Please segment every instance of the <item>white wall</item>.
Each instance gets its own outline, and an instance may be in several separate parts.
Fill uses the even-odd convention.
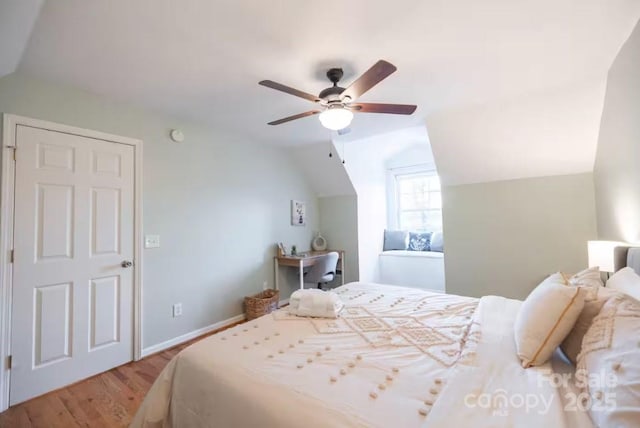
[[[599,235],[601,239],[621,240],[634,243],[640,242],[640,57],[640,24],[638,24],[616,59],[609,72],[595,167],[595,184]]]
[[[378,255],[382,250],[384,229],[390,227],[387,201],[390,189],[388,169],[419,165],[435,168],[425,126],[416,126],[368,138],[356,139],[350,134],[335,136],[332,143],[322,143],[291,149],[292,155],[301,168],[319,198],[320,216],[320,230],[328,240],[330,247],[344,249],[347,253],[347,281],[357,280],[374,282],[379,281],[379,270]]]
[[[265,280],[273,287],[273,266],[274,244],[279,241],[308,249],[313,231],[318,229],[318,211],[316,197],[301,171],[285,150],[247,142],[191,123],[126,106],[83,91],[35,80],[22,75],[14,74],[0,79],[0,111],[22,115],[137,138],[144,140],[144,233],[160,234],[162,247],[144,251],[143,348],[153,345],[242,313],[242,297],[261,290]],[[308,227],[290,227],[290,198],[308,202]],[[172,127],[184,130],[186,141],[181,144],[170,142],[168,132]],[[177,302],[183,303],[183,316],[172,319],[170,306]],[[295,277],[282,291],[285,298],[295,286]]]
[[[456,186],[444,186],[443,191],[446,285],[447,292],[453,294],[477,296],[492,294],[522,299],[546,276],[557,271],[573,273],[587,267],[587,241],[596,237],[595,202],[592,172],[574,175],[535,178]]]
[[[605,85],[604,78],[595,78],[573,84],[468,107],[437,112],[426,117],[431,145],[443,187],[443,214],[447,292],[476,296],[495,294],[522,299],[545,276],[557,270],[572,272],[586,267],[586,240],[595,238],[595,194],[593,182],[593,171]]]
[[[340,249],[345,251],[345,282],[358,281],[359,275],[357,199],[355,190],[339,155],[332,141],[321,143],[306,145],[291,149],[291,155],[302,171],[305,177],[318,197],[319,211],[319,230],[327,241],[330,249]],[[338,278],[332,286],[339,285]]]
[[[421,144],[428,147],[428,137],[424,126],[419,126],[383,134],[373,137],[342,142],[338,137],[334,142],[345,162],[344,166],[357,194],[358,253],[359,275],[360,281],[371,282],[379,281],[379,270],[378,255],[382,251],[384,229],[388,227],[387,200],[387,162],[403,152]]]
[[[358,253],[359,279],[364,282],[377,282],[379,277],[378,254],[382,250],[383,232],[387,224],[386,201],[386,187],[383,152],[381,150],[383,141],[375,138],[353,141],[346,144],[343,150],[342,155],[345,161],[344,165],[357,194]]]
[[[422,142],[418,142],[397,153],[385,160],[385,169],[391,169],[404,168],[416,166],[427,168],[435,170],[436,166],[434,161],[432,152],[428,140]]]
[[[336,196],[322,197],[318,199],[319,209],[319,216],[320,220],[319,229],[331,249],[340,249],[345,251],[345,282],[357,281],[359,278],[358,248],[357,199],[355,195],[348,195],[346,196]]]

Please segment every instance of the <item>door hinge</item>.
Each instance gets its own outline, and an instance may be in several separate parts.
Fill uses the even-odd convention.
[[[12,250],[14,249],[10,250],[9,259],[9,263],[14,263],[14,250]]]
[[[7,368],[10,369],[12,368],[12,355],[9,355],[7,358]]]
[[[16,155],[17,147],[15,146],[5,146],[8,148],[12,150],[13,154],[12,154],[14,162],[16,159]]]

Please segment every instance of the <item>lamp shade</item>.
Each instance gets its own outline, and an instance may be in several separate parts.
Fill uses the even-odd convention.
[[[330,107],[319,115],[319,119],[324,127],[333,130],[340,130],[348,126],[351,122],[353,118],[353,114],[351,111],[339,106]]]
[[[626,243],[617,241],[588,241],[588,259],[589,267],[599,267],[600,271],[605,272],[615,272],[614,248],[628,246]]]

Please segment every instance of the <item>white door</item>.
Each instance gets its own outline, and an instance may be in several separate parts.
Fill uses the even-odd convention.
[[[130,361],[133,357],[133,266],[129,266],[134,253],[134,146],[19,125],[16,130],[15,213],[11,349],[12,361],[10,388],[10,405],[15,404]]]

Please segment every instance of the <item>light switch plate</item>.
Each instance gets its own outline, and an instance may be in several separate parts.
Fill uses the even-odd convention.
[[[160,236],[158,235],[145,235],[144,243],[144,247],[148,249],[149,248],[159,248],[160,246]]]

